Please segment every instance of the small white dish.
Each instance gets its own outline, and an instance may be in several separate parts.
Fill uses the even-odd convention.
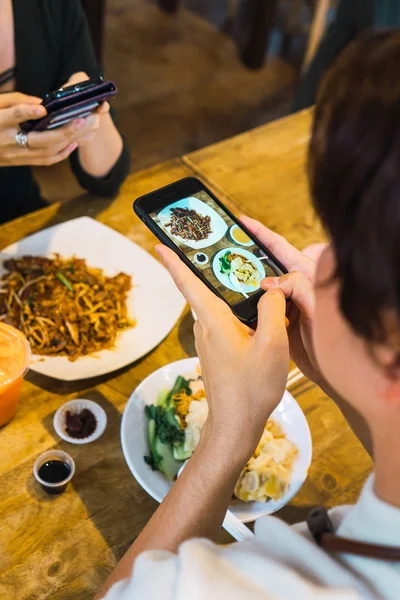
[[[45,452],[38,457],[34,463],[33,472],[35,478],[45,492],[52,495],[57,495],[64,492],[68,484],[72,479],[75,473],[75,463],[72,457],[63,451],[57,450],[51,450]],[[58,461],[63,463],[69,467],[69,473],[65,478],[57,482],[50,482],[42,478],[39,473],[42,466],[46,463],[51,461]]]
[[[178,375],[189,375],[195,372],[200,360],[195,357],[178,361],[165,366],[150,374],[133,392],[125,408],[121,425],[121,442],[125,459],[132,474],[145,491],[157,501],[161,502],[173,485],[160,471],[152,471],[150,466],[146,464],[143,457],[149,453],[148,438],[148,423],[144,411],[144,407],[155,402],[161,390],[170,389],[175,382]],[[312,453],[312,442],[309,426],[303,412],[297,402],[289,392],[285,391],[281,402],[271,416],[280,426],[289,439],[296,445],[298,452],[294,465],[291,481],[287,493],[277,501],[271,500],[265,503],[250,502],[246,503],[234,498],[229,508],[231,512],[244,523],[250,522],[279,510],[289,502],[301,488],[306,478],[311,461]]]
[[[209,261],[209,257],[203,252],[197,252],[194,256],[194,261],[195,263],[200,265],[201,266],[206,265]],[[203,259],[203,260],[200,259],[204,258]]]
[[[254,241],[249,238],[249,242],[242,242],[236,239],[235,235],[235,231],[242,229],[236,224],[230,228],[229,233],[230,237],[234,243],[239,245],[241,246],[248,247],[254,245]],[[248,237],[247,233],[243,232]]]
[[[70,443],[79,445],[91,443],[101,437],[106,428],[107,422],[107,416],[103,408],[98,404],[90,400],[82,399],[77,399],[68,402],[61,406],[56,412],[54,416],[53,423],[56,433],[64,440]],[[91,411],[95,417],[97,423],[94,432],[89,436],[85,438],[75,438],[70,436],[66,430],[66,415],[67,411],[74,413],[80,413],[83,409],[87,409]]]

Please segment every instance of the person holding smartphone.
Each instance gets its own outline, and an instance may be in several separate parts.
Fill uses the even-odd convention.
[[[262,280],[265,293],[258,302],[258,324],[255,332],[236,317],[223,299],[214,294],[170,248],[158,245],[158,252],[198,317],[194,330],[210,411],[197,448],[178,480],[95,599],[113,600],[148,599],[185,600],[191,598],[254,600],[398,600],[400,596],[400,333],[400,80],[397,76],[400,59],[400,31],[365,36],[348,47],[324,79],[317,101],[309,157],[309,180],[314,206],[331,240],[315,263],[278,235],[250,218],[243,218],[243,225],[289,270],[287,274]],[[255,539],[221,548],[214,544],[238,477],[257,445],[266,422],[284,394],[290,354],[305,375],[348,409],[349,422],[362,437],[364,420],[371,432],[375,467],[355,507],[338,507],[331,512],[332,531],[349,546],[349,539],[364,543],[364,558],[359,546],[341,553],[328,552],[314,540],[305,523],[292,527],[273,517],[260,518],[255,525]],[[378,549],[384,556],[377,560]]]
[[[108,103],[103,103],[96,112],[85,119],[79,118],[53,131],[31,132],[20,141],[20,123],[33,119],[39,119],[46,115],[46,110],[41,106],[42,98],[48,93],[62,86],[75,84],[91,77],[97,77],[102,74],[95,57],[85,16],[79,0],[1,0],[0,5],[0,38],[1,42],[0,69],[0,222],[4,222],[45,206],[37,184],[34,179],[31,167],[52,165],[69,158],[72,170],[81,186],[99,196],[114,196],[129,172],[130,156],[128,145],[116,127],[115,117],[110,111]]]

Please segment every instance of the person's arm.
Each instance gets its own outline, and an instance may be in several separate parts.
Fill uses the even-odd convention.
[[[79,164],[85,173],[93,178],[107,180],[111,172],[122,154],[124,146],[124,142],[115,125],[109,112],[104,113],[106,114],[101,114],[98,128],[94,130],[93,134],[88,142],[79,146],[77,153],[79,157]],[[81,175],[80,170],[76,168],[74,171],[78,179]],[[121,181],[127,176],[127,171],[121,174],[119,173]],[[124,167],[130,164],[124,162]],[[103,191],[100,185],[99,192]],[[109,192],[104,195],[110,195]]]
[[[115,569],[100,592],[96,595],[95,600],[103,598],[113,585],[122,579],[127,579],[131,576],[133,565],[138,555],[144,551],[154,549],[176,552],[181,544],[188,539],[197,537],[215,540],[220,529],[231,499],[234,487],[245,464],[249,457],[239,452],[237,441],[230,445],[231,440],[223,440],[211,433],[204,431],[197,449],[179,478],[156,512]]]
[[[71,156],[70,160],[72,169],[78,181],[84,188],[97,195],[106,196],[112,196],[116,194],[120,186],[128,174],[130,166],[130,151],[127,143],[118,130],[116,125],[114,112],[104,114],[100,113],[99,125],[92,135],[90,140],[81,145]],[[74,76],[73,81],[83,80],[82,73],[90,77],[101,76],[102,72],[97,63],[85,14],[79,0],[62,1],[63,33],[61,62],[57,80],[57,86],[62,86]]]
[[[286,330],[284,294],[278,290],[269,290],[258,303],[258,323],[256,332],[242,324],[223,301],[215,296],[180,260],[172,250],[162,247],[158,249],[179,288],[196,312],[198,319],[195,325],[196,348],[200,360],[209,409],[209,415],[198,447],[181,475],[150,521],[123,558],[95,600],[102,598],[115,583],[130,576],[137,556],[145,550],[164,550],[175,552],[184,541],[196,537],[201,537],[215,540],[230,502],[234,488],[242,470],[258,444],[267,420],[281,399],[285,388],[289,359],[288,339]],[[214,327],[217,320],[219,327]]]
[[[309,107],[315,103],[316,96],[320,82],[324,74],[334,61],[353,38],[357,32],[353,14],[354,12],[354,0],[341,0],[339,4],[335,18],[329,27],[322,40],[315,56],[301,80],[295,97],[294,110],[297,111]]]

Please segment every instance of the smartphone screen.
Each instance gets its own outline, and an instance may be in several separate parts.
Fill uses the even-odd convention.
[[[248,299],[262,294],[260,283],[263,278],[271,276],[280,276],[286,272],[274,257],[254,240],[249,235],[230,213],[203,188],[180,198],[175,194],[170,203],[161,202],[162,206],[154,208],[148,214],[154,224],[164,232],[190,262],[195,270],[202,274],[231,307],[250,303]]]

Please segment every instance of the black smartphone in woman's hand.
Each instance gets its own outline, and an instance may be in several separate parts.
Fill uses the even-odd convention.
[[[30,120],[20,124],[21,130],[28,134],[31,131],[43,131],[55,129],[67,124],[73,119],[86,118],[91,114],[96,111],[101,104],[115,96],[117,92],[117,88],[114,82],[110,81],[104,81],[102,77],[97,77],[64,87],[49,93],[43,99],[42,104],[46,109],[48,114],[43,118],[35,120]]]
[[[249,325],[257,320],[257,304],[263,292],[259,284],[264,277],[284,275],[288,270],[261,244],[252,235],[200,180],[191,177],[179,181],[137,199],[134,204],[135,212],[161,242],[173,249],[195,274],[217,295],[227,302],[238,318]]]

